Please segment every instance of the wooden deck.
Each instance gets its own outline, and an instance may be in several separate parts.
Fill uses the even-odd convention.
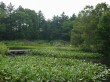
[[[14,49],[12,50],[8,50],[8,53],[11,54],[15,54],[19,55],[20,54],[24,54],[28,52],[28,50],[24,49]]]

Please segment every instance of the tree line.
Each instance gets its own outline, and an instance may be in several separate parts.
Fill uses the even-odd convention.
[[[79,13],[73,24],[74,26],[71,33],[71,41],[72,45],[77,46],[75,47],[79,47],[83,50],[86,51],[90,51],[102,53],[104,57],[109,58],[110,58],[110,5],[109,5],[105,3],[99,3],[101,4],[97,4],[95,7],[91,6],[87,6],[80,12]]]
[[[73,16],[69,17],[66,15],[65,15],[64,11],[59,17],[58,15],[53,17],[51,20],[46,20],[42,12],[43,11],[38,11],[37,13],[33,10],[32,10],[25,8],[21,7],[23,6],[19,6],[16,10],[14,7],[11,3],[7,6],[4,4],[6,3],[0,2],[0,39],[3,40],[14,40],[18,39],[19,41],[19,39],[34,40],[62,40],[60,39],[68,41],[70,40],[70,31],[71,31],[73,27],[73,23],[72,23],[75,19],[76,17],[74,13]]]

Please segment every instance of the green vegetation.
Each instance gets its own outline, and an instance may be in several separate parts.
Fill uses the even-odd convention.
[[[48,42],[41,40],[43,41],[38,40],[40,41],[34,41],[22,40],[24,41],[18,40],[15,40],[11,41],[1,41],[10,49],[34,49],[40,47],[46,47],[50,46]]]
[[[79,82],[99,82],[106,79],[107,75],[108,77],[110,73],[110,69],[106,69],[106,67],[98,64],[88,63],[74,59],[58,58],[50,57],[32,56],[18,56],[16,57],[12,57],[4,58],[3,61],[0,62],[0,75],[2,76],[2,80],[4,80],[10,82],[28,82],[32,82],[30,81],[37,82],[35,81],[39,82],[44,81],[44,82],[49,81],[54,82],[52,81],[59,82],[68,82],[66,81],[74,82],[72,81]]]
[[[85,59],[83,60],[91,59],[95,60],[96,59],[101,59],[101,55],[97,53],[92,53],[84,52],[76,50],[71,50],[71,47],[70,49],[68,48],[63,48],[63,50],[60,46],[60,48],[37,48],[30,51],[32,55],[39,55],[45,57],[45,56],[52,57],[61,58],[65,58],[78,59]]]
[[[82,50],[87,51],[97,52],[103,54],[103,58],[107,58],[107,60],[110,60],[110,22],[109,24],[110,18],[110,6],[108,4],[104,3],[99,3],[101,4],[97,4],[95,7],[91,6],[86,6],[78,15],[78,16],[74,22],[74,26],[72,30],[71,37],[71,41],[72,45],[76,46],[81,48]]]
[[[109,30],[110,24],[109,26],[110,17],[109,19],[110,13],[110,7],[108,4],[104,3],[98,3],[95,7],[87,5],[82,11],[81,10],[77,16],[74,14],[70,17],[66,15],[65,15],[64,11],[59,17],[58,15],[49,20],[46,20],[42,12],[42,11],[35,12],[34,10],[26,9],[21,6],[19,6],[16,10],[14,7],[10,2],[9,6],[2,2],[0,2],[0,40],[41,40],[46,40],[50,42],[50,41],[57,40],[71,41],[71,45],[77,47],[78,47],[84,51],[98,52],[99,53],[103,54],[104,57],[109,58],[110,54],[109,42],[110,42],[109,38],[110,34],[110,28]],[[104,52],[101,52],[102,51]]]
[[[6,81],[11,82],[31,82],[29,81],[37,82],[35,81],[39,82],[44,81],[44,82],[48,81],[53,82],[53,81],[58,82],[68,82],[66,81],[74,82],[72,81],[79,82],[87,82],[89,81],[98,82],[106,80],[110,78],[110,69],[103,65],[99,63],[92,63],[92,61],[96,60],[98,60],[94,62],[100,61],[101,55],[97,53],[84,52],[77,48],[75,48],[67,46],[63,47],[59,46],[54,46],[48,45],[50,44],[40,42],[40,44],[35,41],[36,42],[29,42],[32,43],[27,45],[27,42],[24,43],[19,41],[11,41],[13,42],[7,41],[3,41],[6,45],[10,46],[12,43],[16,45],[13,45],[16,50],[18,47],[22,49],[24,45],[26,47],[30,46],[34,47],[34,49],[30,47],[29,52],[29,53],[24,56],[13,56],[15,55],[10,56],[6,56],[4,57],[0,56],[0,81],[2,82]],[[54,45],[55,45],[56,41],[55,41]],[[42,45],[44,44],[44,46]],[[20,46],[22,47],[19,47]]]
[[[4,43],[0,42],[0,56],[3,55],[1,56],[5,56],[6,52],[7,54],[8,49],[6,45]]]
[[[100,19],[98,27],[98,34],[103,36],[98,36],[98,41],[100,45],[99,44],[100,50],[98,50],[106,56],[104,57],[110,58],[110,22],[109,24],[110,18],[110,11],[106,12],[105,12]]]
[[[0,2],[0,82],[55,82],[101,82],[110,80],[110,68],[102,64],[101,60],[108,60],[108,64],[110,61],[110,7],[108,4],[104,3],[97,4],[95,7],[91,6],[86,6],[77,16],[74,14],[70,17],[66,16],[64,12],[59,16],[55,16],[50,20],[45,20],[45,18],[42,12],[43,11],[40,11],[36,13],[34,10],[26,9],[21,6],[19,6],[16,10],[14,7],[11,3],[8,6],[4,4],[6,3]],[[29,52],[22,56],[17,56],[13,54],[8,54],[7,56],[8,49],[27,49],[30,51]]]
[[[53,20],[46,20],[42,12],[43,11],[34,12],[36,11],[32,10],[26,8],[26,9],[21,6],[19,6],[16,10],[14,7],[11,3],[8,5],[4,4],[6,3],[0,2],[0,14],[1,12],[0,17],[0,40],[50,40],[48,41],[53,40],[64,40],[69,41],[70,39],[70,32],[73,27],[73,20],[74,20],[76,16],[74,14],[70,17],[66,16],[64,12],[59,16],[55,16],[51,19]]]

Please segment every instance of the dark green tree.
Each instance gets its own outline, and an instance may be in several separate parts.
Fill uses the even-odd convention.
[[[94,23],[92,14],[93,10],[93,6],[87,6],[83,9],[85,10],[83,10],[80,12],[79,12],[78,16],[74,22],[74,26],[72,32],[71,40],[72,44],[74,44],[76,46],[82,46],[84,48],[89,49],[91,47],[93,38],[89,38],[94,36],[91,35],[95,35],[93,33],[93,31],[95,27],[93,27],[93,21]]]
[[[7,16],[6,13],[6,7],[5,3],[1,2],[0,3],[0,39],[4,39],[5,34],[6,30],[5,20]]]
[[[72,31],[71,39],[71,43],[74,45],[80,46],[83,50],[90,51],[95,51],[95,53],[98,49],[98,47],[97,43],[98,45],[97,38],[98,35],[97,34],[98,29],[97,31],[99,20],[103,13],[106,13],[104,12],[109,11],[109,6],[105,3],[100,3],[99,5],[98,3],[94,9],[93,6],[86,6],[79,14],[74,23],[74,27]]]
[[[98,47],[100,48],[98,48],[100,52],[105,56],[103,57],[110,58],[110,11],[108,11],[104,13],[103,14],[100,19],[99,21],[98,28]]]
[[[12,32],[14,35],[12,35],[13,37],[13,39],[37,39],[38,37],[38,17],[36,12],[35,14],[35,11],[28,9],[23,9],[21,6],[11,14],[11,20],[12,18],[11,22]]]
[[[39,34],[38,36],[40,40],[46,39],[45,35],[46,33],[46,21],[44,16],[41,10],[40,12],[39,10],[38,15],[38,22],[39,32],[38,30]]]

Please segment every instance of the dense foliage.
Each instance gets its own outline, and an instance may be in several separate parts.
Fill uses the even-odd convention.
[[[45,57],[49,57],[62,58],[76,59],[88,60],[92,59],[90,60],[97,60],[98,62],[98,59],[101,59],[101,55],[97,53],[90,53],[84,52],[77,50],[66,47],[56,48],[51,47],[47,48],[45,47],[43,48],[37,48],[30,51],[31,55],[37,55]]]
[[[0,40],[16,40],[20,39],[33,40],[50,40],[48,41],[53,40],[60,40],[60,39],[69,41],[70,39],[70,32],[73,27],[73,23],[72,23],[76,16],[74,15],[69,18],[70,17],[66,16],[64,12],[59,16],[55,16],[50,20],[46,20],[44,16],[43,15],[42,11],[39,11],[37,14],[34,10],[26,9],[25,9],[21,6],[19,6],[16,10],[14,7],[11,3],[7,6],[4,4],[6,3],[0,2]]]
[[[104,54],[105,54],[106,57],[110,58],[110,11],[106,12],[105,12],[100,19],[98,27],[98,33],[100,36],[99,35],[98,39],[100,46],[99,44],[100,49],[100,52]]]
[[[89,61],[104,59],[108,60],[108,63],[110,63],[110,7],[108,4],[104,3],[97,4],[95,7],[87,5],[83,10],[79,12],[78,16],[77,17],[74,13],[71,17],[66,16],[64,12],[59,16],[55,16],[50,20],[46,20],[42,12],[43,11],[40,11],[36,13],[34,10],[26,9],[21,6],[19,6],[16,10],[14,7],[10,2],[9,6],[4,4],[6,3],[0,2],[0,40],[4,40],[6,41],[0,42],[0,82],[37,82],[35,81],[42,82],[74,82],[72,81],[79,82],[100,82],[107,79],[108,77],[110,80],[110,69],[107,69],[106,66],[103,66],[99,64],[94,64],[90,62]],[[29,49],[29,54],[28,52],[26,56],[17,56],[11,55],[14,57],[4,56],[8,52],[8,48],[13,49],[20,49],[24,48],[25,49]],[[6,40],[19,40],[17,41],[13,41],[11,42]],[[67,42],[71,41],[71,45],[65,43],[69,43]],[[43,40],[47,41],[47,43],[42,42]],[[24,40],[24,42],[20,42],[20,40]],[[89,51],[90,52],[85,52],[85,51]],[[31,41],[35,41],[35,42],[31,42]],[[48,44],[49,46],[46,45]]]
[[[45,43],[42,41],[37,41],[33,42],[29,41],[2,41],[10,48],[14,48],[16,49],[21,48],[26,48],[26,49],[30,48],[28,52],[29,53],[24,54],[23,56],[19,54],[17,56],[13,54],[12,55],[8,54],[8,55],[4,57],[0,55],[0,82],[6,82],[4,81],[11,82],[37,82],[48,82],[46,81],[53,82],[68,82],[66,81],[74,82],[72,81],[79,82],[89,82],[87,81],[94,82],[100,82],[108,80],[110,77],[110,69],[103,65],[99,63],[100,64],[92,63],[93,62],[100,62],[100,59],[101,55],[97,53],[90,53],[81,51],[77,48],[74,48],[68,45],[68,43],[64,44],[59,45],[61,46],[55,46],[59,43],[55,41],[50,46],[50,43]]]
[[[96,64],[89,63],[85,63],[85,62],[73,59],[59,58],[50,57],[34,56],[18,56],[14,57],[11,57],[5,58],[0,61],[0,79],[1,81],[16,82],[43,82],[41,81],[45,82],[49,81],[50,82],[68,82],[66,81],[74,82],[72,81],[79,82],[99,82],[103,80],[107,80],[105,79],[109,76],[110,70],[103,66]]]
[[[74,22],[74,27],[72,31],[71,38],[71,43],[75,46],[79,47],[83,50],[86,51],[90,51],[102,53],[104,56],[104,57],[108,58],[110,55],[110,28],[110,8],[108,4],[104,3],[99,3],[101,4],[97,4],[95,8],[92,6],[87,6],[80,12],[78,16]]]
[[[7,47],[4,43],[0,42],[0,56],[5,56],[7,54],[8,48]]]
[[[77,17],[74,13],[71,17],[66,16],[64,12],[59,16],[58,15],[53,17],[51,20],[46,20],[41,10],[37,14],[34,10],[26,9],[25,9],[21,6],[19,6],[16,10],[14,7],[11,3],[7,6],[2,2],[0,2],[0,39],[3,40],[17,40],[19,39],[24,40],[22,39],[29,40],[49,40],[47,41],[56,40],[63,40],[70,41],[71,38],[71,44],[74,46],[79,47],[83,50],[85,51],[89,51],[98,52],[96,51],[103,53],[107,58],[110,54],[109,52],[110,50],[108,43],[109,45],[109,35],[110,37],[109,30],[109,18],[110,12],[109,14],[110,9],[109,5],[105,3],[101,3],[96,5],[95,7],[87,5],[83,10],[79,12],[78,16]],[[101,52],[102,51],[104,52]]]

